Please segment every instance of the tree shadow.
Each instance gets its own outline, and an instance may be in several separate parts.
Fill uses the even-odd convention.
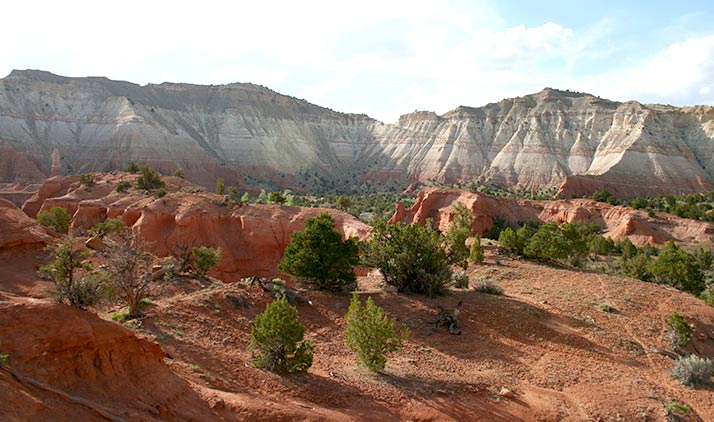
[[[433,347],[447,354],[464,359],[481,359],[488,356],[508,362],[517,362],[526,353],[513,344],[543,348],[547,348],[549,343],[583,351],[597,355],[599,359],[615,362],[632,367],[641,367],[643,363],[620,356],[615,351],[589,340],[584,333],[596,327],[592,324],[566,315],[553,313],[529,303],[506,296],[489,295],[473,291],[458,291],[449,296],[430,298],[405,295],[403,300],[389,301],[389,313],[402,316],[401,320],[411,328],[413,333],[411,341],[426,346]],[[463,301],[459,316],[461,336],[450,334],[446,328],[433,326],[439,306],[449,309],[455,307],[459,301]]]
[[[415,400],[455,420],[486,420],[496,422],[504,422],[521,421],[520,417],[514,414],[499,402],[498,397],[493,394],[485,384],[475,384],[463,382],[445,381],[438,381],[416,375],[401,375],[390,373],[382,373],[378,375],[380,380],[408,393]],[[512,399],[513,403],[525,408],[530,408],[528,404],[518,399]]]

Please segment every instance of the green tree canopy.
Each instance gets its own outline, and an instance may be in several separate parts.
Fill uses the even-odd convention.
[[[698,295],[706,288],[704,277],[695,256],[682,249],[670,241],[661,251],[657,259],[650,264],[650,271],[658,283],[667,284],[679,289],[693,294]]]
[[[395,286],[399,292],[406,292],[423,293],[431,296],[442,293],[448,284],[452,273],[443,244],[443,238],[439,233],[432,229],[429,223],[423,226],[418,224],[407,224],[400,222],[393,224],[387,224],[386,220],[379,218],[374,221],[369,243],[365,247],[363,257],[365,264],[380,269],[387,284]]]
[[[252,325],[251,334],[251,345],[257,352],[253,362],[256,367],[263,368],[279,373],[297,373],[306,372],[312,364],[313,358],[313,345],[309,340],[303,341],[305,326],[299,321],[297,309],[289,304],[283,295],[269,304],[263,313],[257,316]]]
[[[278,267],[282,272],[302,278],[306,284],[318,289],[335,290],[353,286],[356,280],[353,270],[358,263],[359,241],[355,237],[343,241],[342,234],[334,229],[334,222],[332,216],[326,212],[305,221],[305,230],[293,233],[285,251],[283,260]]]

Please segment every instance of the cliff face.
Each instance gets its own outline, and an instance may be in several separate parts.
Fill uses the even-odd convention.
[[[531,188],[560,185],[567,176],[584,176],[588,183],[570,183],[564,194],[579,194],[578,186],[608,187],[628,195],[647,193],[657,186],[662,194],[711,189],[714,178],[714,109],[708,107],[645,106],[635,102],[618,103],[583,94],[546,89],[538,93],[476,108],[460,107],[441,116],[426,111],[403,115],[395,125],[384,124],[364,116],[339,113],[250,84],[211,86],[168,84],[142,86],[100,78],[67,78],[40,71],[15,71],[0,81],[0,141],[28,157],[22,178],[38,169],[50,174],[50,155],[56,147],[62,157],[63,173],[115,170],[132,161],[148,162],[165,174],[181,167],[189,180],[212,187],[217,177],[224,177],[227,184],[283,187],[313,190],[381,190],[431,178],[448,183],[474,179]],[[10,165],[2,178],[12,179]]]

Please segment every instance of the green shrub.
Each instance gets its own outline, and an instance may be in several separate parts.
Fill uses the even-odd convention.
[[[397,351],[402,348],[404,341],[409,337],[409,330],[403,325],[397,334],[395,328],[396,319],[391,319],[386,317],[382,308],[374,304],[373,300],[369,296],[364,307],[356,291],[352,296],[348,312],[345,317],[346,321],[346,343],[358,356],[361,363],[369,369],[376,372],[385,369],[388,354]]]
[[[128,188],[132,187],[131,186],[130,182],[123,180],[117,184],[117,185],[115,189],[118,193],[125,192]]]
[[[355,237],[343,241],[342,234],[334,229],[334,222],[332,216],[326,212],[305,221],[305,230],[298,232],[293,232],[284,253],[283,261],[279,265],[279,269],[284,273],[300,277],[303,282],[309,286],[318,289],[334,291],[353,287],[356,281],[353,269],[358,263],[359,241]]]
[[[453,271],[451,278],[451,283],[454,287],[458,288],[467,289],[469,288],[469,276],[467,272],[462,270],[457,269]]]
[[[618,261],[622,273],[630,277],[645,281],[652,281],[652,275],[650,271],[650,266],[652,262],[651,258],[642,252],[638,252],[633,256],[626,258],[624,252]]]
[[[595,235],[590,238],[588,245],[588,249],[591,254],[596,255],[602,255],[600,256],[608,255],[615,250],[615,246],[614,242],[611,238],[600,235]]]
[[[502,231],[498,238],[499,246],[509,252],[521,256],[523,256],[526,247],[532,237],[534,232],[531,226],[525,224],[518,229],[516,231],[509,227]]]
[[[691,338],[693,330],[692,326],[686,320],[682,315],[676,312],[673,312],[668,316],[666,324],[667,324],[666,337],[674,350],[680,350],[687,346]]]
[[[707,305],[714,306],[714,289],[710,287],[710,288],[706,290],[700,294],[700,297]]]
[[[136,181],[136,188],[139,189],[146,190],[159,189],[164,187],[165,185],[160,176],[154,169],[147,165],[143,164],[138,166],[140,174]]]
[[[59,233],[67,233],[69,228],[71,217],[65,208],[55,206],[48,210],[42,211],[37,216],[38,223]]]
[[[468,267],[469,249],[466,245],[466,240],[471,236],[471,227],[473,219],[472,213],[462,203],[454,203],[452,213],[453,217],[450,228],[445,235],[445,239],[447,248],[447,257],[450,264],[458,265],[465,269]]]
[[[225,193],[225,182],[223,178],[219,177],[217,180],[216,184],[216,188],[215,192],[220,195],[226,194]]]
[[[711,359],[702,357],[695,355],[689,355],[680,357],[676,360],[674,366],[671,371],[671,376],[688,386],[709,385],[714,374],[714,363]]]
[[[93,235],[99,237],[104,237],[104,236],[122,231],[124,228],[124,223],[122,220],[115,218],[111,218],[96,224],[89,230]]]
[[[596,201],[608,203],[614,205],[618,205],[619,201],[616,197],[607,190],[603,189],[595,192],[590,198]]]
[[[685,404],[680,403],[676,402],[671,402],[666,406],[665,411],[667,415],[678,414],[685,414],[690,412],[691,408]]]
[[[129,313],[127,312],[121,312],[112,315],[111,319],[116,322],[123,322],[129,319]]]
[[[160,188],[155,194],[156,198],[162,198],[167,195],[167,191],[163,188]]]
[[[649,269],[653,276],[656,282],[669,285],[681,290],[688,292],[694,295],[698,295],[706,288],[704,277],[695,257],[691,254],[677,246],[673,242],[669,242],[660,252],[657,260],[650,264]]]
[[[134,174],[139,173],[141,169],[140,165],[132,161],[125,167],[124,171],[130,173]]]
[[[268,196],[268,202],[272,204],[284,205],[287,200],[287,199],[282,193],[278,192],[271,192]]]
[[[193,247],[192,252],[194,263],[194,272],[197,277],[205,277],[207,274],[209,269],[217,264],[220,260],[222,253],[221,248],[213,248],[201,246],[202,247]]]
[[[495,295],[503,295],[504,292],[502,287],[494,282],[493,280],[487,277],[481,277],[475,282],[474,290],[480,293]]]
[[[297,309],[289,304],[284,296],[269,304],[263,313],[257,316],[252,325],[251,334],[251,344],[255,351],[253,363],[257,367],[280,373],[297,373],[306,372],[312,364],[313,358],[313,344],[308,340],[303,341],[305,326],[299,321]]]
[[[85,186],[87,187],[91,187],[95,185],[95,175],[92,173],[87,173],[85,174],[81,174],[79,178],[79,180],[80,184]]]
[[[604,312],[608,313],[612,313],[616,312],[616,308],[614,306],[607,302],[603,302],[599,305],[599,309]]]
[[[559,226],[555,223],[547,223],[540,227],[536,233],[529,240],[523,252],[525,256],[541,261],[575,266],[579,266],[587,253],[587,245],[583,236],[575,225],[568,223]]]
[[[396,287],[399,292],[423,293],[431,296],[443,293],[448,285],[452,273],[443,244],[443,239],[440,234],[431,228],[430,222],[423,226],[418,224],[407,224],[400,222],[389,224],[383,218],[377,218],[374,222],[370,240],[365,246],[363,255],[364,265],[380,269],[386,284]]]
[[[484,262],[484,257],[485,251],[483,246],[481,243],[481,237],[477,232],[474,236],[472,246],[471,244],[469,255],[469,261],[475,264],[480,264]]]
[[[184,171],[181,169],[176,169],[174,173],[174,176],[178,177],[182,179],[184,178]]]
[[[702,271],[707,271],[711,270],[714,263],[714,257],[711,251],[700,247],[696,250],[694,255],[696,259],[698,265]]]
[[[66,303],[80,309],[86,309],[98,301],[101,293],[99,281],[87,273],[92,267],[86,259],[89,253],[79,250],[75,245],[75,239],[68,236],[52,244],[50,248],[53,252],[53,261],[37,269],[40,275],[49,277],[54,283],[52,294],[59,303]],[[78,270],[85,273],[78,273]]]

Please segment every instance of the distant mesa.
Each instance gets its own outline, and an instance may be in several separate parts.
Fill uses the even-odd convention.
[[[386,124],[364,115],[341,113],[249,83],[207,86],[169,83],[141,85],[99,77],[69,78],[38,70],[16,70],[0,81],[0,148],[13,152],[0,156],[0,175],[4,183],[39,181],[49,175],[69,174],[119,170],[132,161],[145,162],[167,175],[181,168],[187,180],[212,188],[218,176],[243,190],[284,189],[321,193],[402,190],[414,182],[433,180],[445,183],[473,180],[529,189],[561,187],[563,197],[586,195],[594,186],[605,187],[623,197],[647,194],[677,194],[712,189],[714,180],[714,111],[709,106],[678,107],[614,102],[588,94],[547,88],[537,93],[476,107],[460,106],[442,115],[426,110],[403,115],[396,124]],[[61,167],[46,158],[56,151],[62,158]]]

